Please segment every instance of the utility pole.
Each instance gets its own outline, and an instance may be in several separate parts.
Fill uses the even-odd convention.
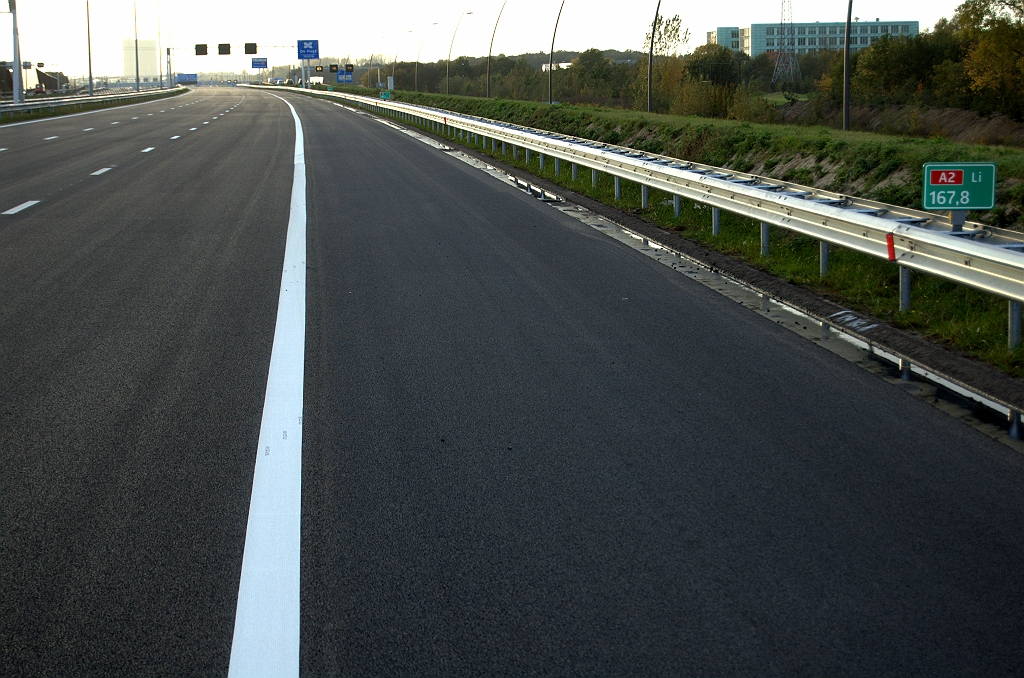
[[[14,60],[13,79],[13,103],[25,103],[22,73],[22,68],[19,36],[17,24],[16,0],[9,0],[9,8],[12,16],[13,28],[13,56]]]
[[[843,127],[844,131],[849,131],[850,127],[850,57],[851,49],[850,45],[852,8],[852,0],[848,1],[848,13],[845,30],[844,53],[844,81],[843,100],[844,104],[843,119]]]
[[[647,107],[648,113],[652,112],[652,88],[653,68],[654,46],[660,10],[660,4],[661,0],[658,0],[656,11],[652,27],[652,31],[650,45],[648,72],[648,86]]]
[[[94,88],[92,68],[91,49],[91,30],[90,15],[89,0],[86,0],[87,35],[88,64],[89,84],[89,95],[93,96],[94,92]]]

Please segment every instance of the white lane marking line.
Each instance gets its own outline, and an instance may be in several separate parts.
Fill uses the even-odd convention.
[[[44,140],[51,140],[59,138],[59,136],[52,136],[44,138]]]
[[[111,125],[114,125],[119,124],[119,121],[114,121],[116,122],[112,122]]]
[[[94,172],[89,175],[93,176],[97,176],[111,170],[113,168],[107,167]]]
[[[282,283],[258,447],[242,565],[228,677],[237,678],[252,676],[298,677],[299,671],[301,470],[306,281],[306,186],[303,130],[293,105],[281,98],[291,110],[295,126],[294,172]]]
[[[133,120],[138,119],[139,116],[135,116],[135,117],[130,118]]]
[[[2,152],[8,150],[8,148],[0,148],[0,152]]]
[[[174,136],[173,136],[169,139],[174,140],[180,138],[180,135],[176,135]]]
[[[0,214],[7,215],[12,215],[17,213],[34,205],[39,203],[39,200],[30,200],[6,211],[1,213]]]
[[[195,127],[191,128],[190,127],[189,131],[194,131],[198,129]]]
[[[146,153],[150,152],[156,148],[154,147],[149,147],[145,149],[144,149],[140,152],[145,153]]]
[[[205,121],[201,124],[209,124],[209,121]]]
[[[86,132],[88,131],[92,131],[96,128],[89,127],[91,128],[86,128],[82,130]]]
[[[154,114],[151,113],[147,114],[147,116],[154,116],[152,115]]]
[[[166,108],[165,110],[161,110],[160,113],[166,112]],[[173,110],[172,108],[171,110]]]

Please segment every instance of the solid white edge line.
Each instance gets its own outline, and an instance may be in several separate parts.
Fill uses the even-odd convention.
[[[113,168],[107,167],[94,172],[89,175],[92,176],[97,176],[102,174],[112,169]]]
[[[1,213],[0,214],[5,215],[11,215],[15,214],[36,204],[40,202],[39,200],[30,200],[8,210]]]
[[[297,677],[299,673],[301,471],[305,320],[306,248],[306,187],[303,131],[298,115],[289,101],[279,98],[290,108],[295,126],[294,173],[281,290],[253,480],[228,674],[229,678],[258,676]]]

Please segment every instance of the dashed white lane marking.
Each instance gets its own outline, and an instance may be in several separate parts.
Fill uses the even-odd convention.
[[[21,204],[6,211],[1,213],[0,214],[7,215],[11,215],[15,214],[32,206],[39,203],[39,200],[32,200]]]
[[[154,114],[151,113],[147,114],[147,116],[154,116],[152,115]]]
[[[90,174],[92,176],[97,176],[105,173],[106,172],[111,170],[113,168],[107,167],[101,169]]]
[[[191,128],[190,127],[189,131],[194,131],[198,129],[195,127]]]
[[[294,119],[295,131],[293,182],[280,296],[253,480],[229,668],[229,678],[268,676],[293,678],[299,676],[301,471],[306,279],[306,188],[303,130],[293,105],[277,96],[288,106]]]
[[[144,149],[140,152],[145,153],[146,153],[150,152],[156,148],[154,147],[149,147],[145,149]]]
[[[180,135],[176,135],[174,136],[173,136],[169,139],[174,140],[180,138]]]
[[[8,148],[0,148],[0,152],[2,152],[8,150]]]
[[[44,140],[51,140],[59,138],[59,136],[52,136],[44,138]]]
[[[205,124],[209,124],[209,121],[204,121],[202,124],[207,125]]]
[[[82,130],[85,131],[83,132],[92,131],[96,128],[89,127],[91,128],[86,128]]]
[[[166,112],[166,108],[165,110],[161,110],[160,113]],[[174,108],[170,109],[173,110],[173,109]]]
[[[119,121],[114,121],[116,122],[112,122],[111,125],[114,125],[119,124]]]
[[[130,118],[133,120],[138,119],[139,116],[135,116],[135,117]]]

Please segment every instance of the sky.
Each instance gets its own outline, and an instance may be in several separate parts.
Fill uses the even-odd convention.
[[[375,54],[384,61],[421,61],[445,59],[455,34],[452,55],[486,56],[502,0],[343,2],[336,0],[305,0],[293,3],[228,0],[137,0],[139,39],[159,39],[163,47],[171,46],[175,72],[241,72],[251,66],[250,57],[243,54],[244,42],[257,42],[260,55],[274,65],[296,63],[296,40],[319,39],[321,57],[362,58]],[[86,0],[17,0],[22,59],[54,65],[70,77],[87,73]],[[656,6],[656,0],[565,0],[555,42],[555,50],[614,49],[641,49]],[[661,15],[680,15],[691,36],[684,53],[706,42],[706,32],[717,27],[779,22],[782,2],[743,0],[704,1],[662,0]],[[548,51],[561,0],[507,0],[494,40],[494,54]],[[133,0],[90,0],[93,73],[118,77],[123,71],[122,40],[133,37]],[[854,0],[854,15],[866,20],[919,21],[922,31],[953,12],[961,0]],[[792,0],[794,21],[844,21],[847,3],[840,0]],[[0,13],[0,59],[12,61],[12,25],[10,13]],[[210,56],[200,57],[194,55],[195,43],[210,44]],[[217,56],[217,43],[232,43],[231,56]],[[0,11],[6,10],[6,0],[0,0]]]

